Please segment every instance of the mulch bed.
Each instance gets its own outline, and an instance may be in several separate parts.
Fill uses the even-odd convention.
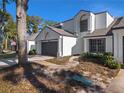
[[[104,90],[107,86],[108,88],[108,86],[112,81],[115,76],[117,76],[117,75],[119,71],[119,69],[111,69],[102,65],[92,62],[88,61],[90,62],[85,62],[81,61],[79,65],[76,67],[71,69],[71,71],[76,72],[82,75],[87,77],[89,79],[93,81],[93,83],[102,88]]]
[[[120,71],[117,69],[111,69],[107,67],[105,67],[99,64],[91,62],[80,62],[80,63],[77,67],[76,66],[73,70],[78,72],[82,74],[84,74],[82,73],[86,71],[89,72],[93,75],[93,74],[97,74],[98,73],[103,75],[109,78],[115,77],[118,73]]]
[[[16,66],[18,65],[11,67],[1,70],[0,71],[0,93],[75,93],[75,91],[73,91],[72,87],[69,86],[71,85],[67,85],[62,82],[58,82],[52,78],[50,77],[46,74],[44,74],[45,69],[47,69],[47,67],[45,67],[39,64],[33,63],[28,63],[26,64],[22,67]],[[57,78],[59,78],[58,76]]]
[[[116,70],[110,69],[106,67],[101,66],[101,65],[90,62],[79,62],[81,63],[77,66],[68,70],[69,71],[64,70],[59,72],[56,72],[52,74],[49,74],[48,67],[46,67],[42,65],[35,63],[27,63],[20,67],[18,65],[1,70],[0,71],[0,93],[76,93],[78,90],[83,89],[85,90],[84,86],[80,86],[77,82],[75,85],[68,81],[68,77],[69,78],[74,74],[79,74],[84,75],[84,72],[90,72],[89,76],[85,76],[88,78],[92,80],[93,80],[91,77],[96,74],[100,74],[101,76],[99,77],[103,77],[104,76],[103,80],[108,78],[112,78],[115,77],[119,70]],[[92,92],[90,93],[94,93],[96,92]]]
[[[68,63],[70,58],[70,56],[67,56],[63,57],[56,58],[45,60],[45,61],[59,65],[64,65]]]

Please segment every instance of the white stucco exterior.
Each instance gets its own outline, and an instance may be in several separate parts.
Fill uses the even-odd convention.
[[[95,29],[107,28],[114,20],[114,19],[109,13],[105,12],[101,13],[99,13],[95,15]]]
[[[35,46],[35,41],[27,41],[27,52],[28,54],[30,50],[35,49],[36,49]]]
[[[73,36],[64,35],[57,33],[57,31],[54,32],[54,31],[48,28],[46,28],[37,36],[36,41],[36,46],[37,52],[38,54],[42,54],[41,52],[42,42],[44,42],[57,41],[58,43],[57,47],[58,47],[57,57],[58,56],[65,56],[77,54],[81,54],[83,52],[89,52],[89,39],[98,39],[105,38],[106,42],[105,43],[105,52],[109,52],[113,53],[115,58],[120,62],[122,63],[123,61],[123,43],[124,29],[113,30],[111,26],[112,22],[113,24],[115,20],[116,21],[113,16],[106,12],[97,13],[93,13],[89,11],[80,11],[79,13],[70,20],[65,21],[61,23],[63,30],[69,32],[75,33],[71,35]],[[85,20],[87,19],[88,21],[88,31],[83,31],[85,32],[80,31],[80,22],[81,20]],[[103,33],[99,33],[99,31],[103,31]],[[96,33],[94,34],[92,33],[96,31]],[[111,32],[111,34],[108,34],[108,32]],[[87,36],[89,34],[92,36]],[[31,44],[34,44],[32,41]],[[60,31],[62,30],[57,30]],[[113,31],[113,35],[112,33]],[[111,29],[108,29],[109,28]]]
[[[107,21],[106,27],[107,27],[114,21],[114,17],[113,17],[108,13],[106,11],[106,23]]]
[[[95,29],[107,28],[105,27],[107,27],[106,24],[107,24],[106,21],[106,13],[100,13],[95,15],[96,18],[95,22],[96,20],[95,25]]]
[[[65,36],[59,34],[55,32],[48,28],[47,28],[41,32],[36,39],[36,46],[37,54],[43,54],[41,53],[42,51],[42,42],[44,42],[57,41],[58,43],[58,47],[57,45],[58,49],[57,56],[64,56],[73,55],[75,52],[72,52],[72,49],[74,51],[73,48],[76,44],[76,38],[75,37]]]
[[[124,29],[117,29],[119,30],[115,30],[113,31],[114,35],[114,57],[121,63],[123,63],[123,53],[124,55],[123,50],[124,44],[123,43]]]
[[[78,49],[74,50],[76,49],[74,48],[76,45],[76,38],[72,37],[63,36],[63,47],[62,45],[63,49],[63,56],[67,56],[76,54],[75,50],[76,52],[77,50]]]

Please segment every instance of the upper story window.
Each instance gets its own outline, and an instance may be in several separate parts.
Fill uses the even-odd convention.
[[[83,32],[88,31],[88,20],[87,19],[85,20],[81,20],[80,23],[80,32]]]

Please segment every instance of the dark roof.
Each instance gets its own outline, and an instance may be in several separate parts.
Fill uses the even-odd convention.
[[[101,29],[97,29],[91,33],[89,33],[84,37],[89,37],[102,36],[108,36],[112,35],[112,29],[113,25],[117,22],[117,19],[115,19],[109,26],[109,27]]]
[[[101,11],[103,12],[98,12],[94,13],[95,15],[105,13],[107,13],[107,11]]]
[[[117,20],[113,27],[113,29],[115,29],[124,28],[124,17],[121,17],[117,18]]]
[[[48,28],[57,33],[61,35],[68,36],[74,36],[74,35],[62,29],[56,28],[51,26],[47,26]]]
[[[81,11],[89,13],[91,12],[95,14],[95,15],[105,13],[107,12],[108,13],[113,17],[108,11],[104,11],[95,13],[91,11],[83,10],[84,9],[81,10],[74,15],[71,19],[68,19],[64,21],[58,23],[52,26],[56,27],[61,25],[59,24],[62,23],[72,20],[79,14],[81,13],[79,12],[83,12]]]
[[[39,32],[37,33],[33,33],[27,37],[27,40],[32,41],[34,41],[37,36],[38,36]]]

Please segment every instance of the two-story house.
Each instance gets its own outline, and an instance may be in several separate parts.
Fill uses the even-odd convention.
[[[109,52],[113,53],[115,57],[119,62],[123,62],[124,58],[124,17],[115,18],[107,12],[94,13],[90,11],[81,10],[71,19],[60,23],[53,26],[46,26],[46,28],[40,33],[39,34],[36,39],[36,46],[37,52],[38,54],[54,56],[64,56],[80,54],[83,52]]]

